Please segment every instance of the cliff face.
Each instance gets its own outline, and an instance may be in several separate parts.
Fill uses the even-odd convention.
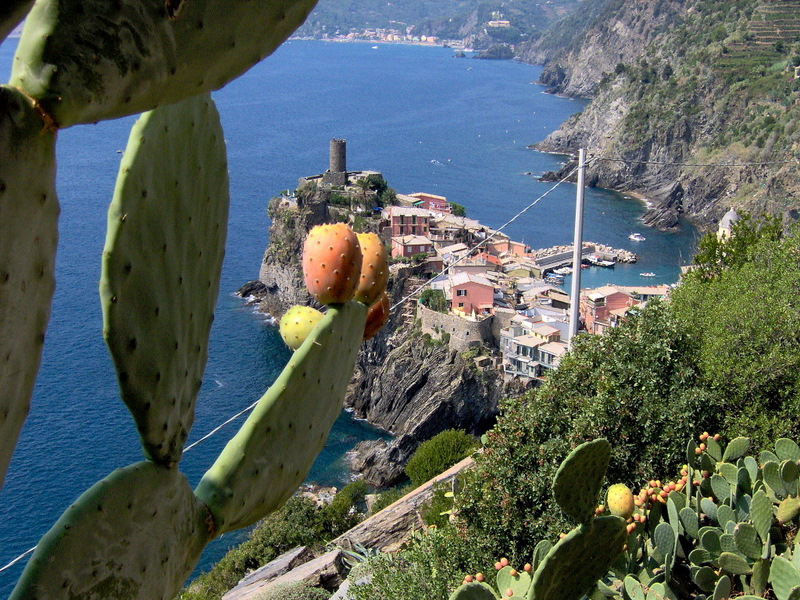
[[[586,110],[570,119],[535,148],[572,155],[582,146],[596,159],[587,167],[588,184],[646,196],[652,205],[646,217],[647,223],[664,229],[677,225],[679,215],[685,215],[702,227],[711,228],[732,205],[743,211],[792,214],[800,198],[797,162],[784,162],[800,148],[798,97],[800,87],[789,62],[800,46],[794,42],[800,29],[800,3],[789,0],[744,0],[733,5],[707,0],[610,0],[589,24],[581,14],[579,32],[570,43],[546,37],[522,51],[522,58],[546,61],[541,80],[555,92],[593,98]]]

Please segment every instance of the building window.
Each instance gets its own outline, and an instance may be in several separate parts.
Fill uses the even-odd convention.
[[[462,308],[464,307],[464,303],[463,302],[459,302],[461,303],[458,303],[458,308]]]
[[[467,294],[467,290],[465,289],[460,289],[456,290],[456,295],[459,296],[466,296]]]

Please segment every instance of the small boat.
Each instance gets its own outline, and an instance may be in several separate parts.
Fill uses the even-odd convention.
[[[629,239],[635,241],[645,241],[646,238],[641,234],[637,232],[629,234]]]
[[[640,276],[645,277],[654,277],[656,276],[655,273],[651,272],[644,272],[640,273]]]
[[[586,259],[591,265],[599,267],[608,268],[614,268],[615,264],[615,261],[606,260],[602,259],[600,255],[596,254],[591,254],[586,257]]]
[[[378,49],[378,46],[376,45],[374,46],[372,46],[371,49]]]

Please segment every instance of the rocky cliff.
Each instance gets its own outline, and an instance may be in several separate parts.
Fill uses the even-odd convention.
[[[446,429],[455,428],[479,435],[491,426],[497,413],[498,399],[514,390],[504,385],[498,373],[476,369],[474,361],[438,342],[425,340],[414,321],[413,300],[409,300],[393,311],[387,326],[363,346],[344,405],[357,416],[396,435],[391,443],[363,443],[354,454],[353,465],[371,483],[381,486],[393,484],[401,478],[404,464],[421,442]],[[303,240],[307,231],[316,224],[337,219],[325,200],[325,192],[317,189],[298,190],[297,200],[273,199],[268,208],[272,220],[268,246],[261,266],[259,283],[252,282],[240,290],[240,294],[260,296],[260,309],[277,317],[292,305],[312,303],[303,283],[300,261]],[[394,266],[389,284],[389,294],[396,306],[422,283],[415,268]]]
[[[521,50],[522,59],[546,62],[541,78],[554,92],[593,98],[586,110],[570,119],[535,148],[572,155],[583,146],[594,159],[587,168],[587,181],[592,185],[639,194],[651,201],[646,222],[661,228],[675,227],[681,214],[710,229],[732,205],[744,211],[794,215],[800,199],[798,164],[794,157],[800,143],[798,99],[800,87],[792,65],[799,59],[800,3],[790,0],[743,0],[733,4],[711,0],[606,0],[594,15],[577,14],[576,34],[571,41],[553,34]],[[558,175],[571,171],[572,163]]]

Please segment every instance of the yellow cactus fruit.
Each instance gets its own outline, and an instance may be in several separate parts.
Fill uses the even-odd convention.
[[[624,484],[614,484],[608,489],[606,506],[613,515],[626,519],[630,518],[634,511],[635,507],[633,494],[629,488]]]

